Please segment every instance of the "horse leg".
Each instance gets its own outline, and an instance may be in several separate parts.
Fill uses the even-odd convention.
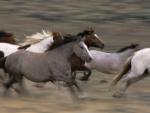
[[[9,75],[9,77],[7,81],[3,83],[4,88],[5,88],[3,93],[4,95],[8,95],[8,92],[10,88],[11,88],[13,84],[17,82],[13,75]]]
[[[17,79],[17,83],[19,83],[16,85],[20,86],[18,88],[14,88],[15,91],[19,94],[24,95],[28,95],[29,93],[26,89],[24,85],[23,76],[19,76]]]
[[[68,89],[71,95],[73,100],[77,101],[78,99],[78,97],[74,89],[72,84],[68,83],[66,83]]]
[[[46,83],[36,83],[32,85],[36,87],[39,88],[44,88],[44,87]]]
[[[74,85],[77,89],[79,93],[82,93],[83,92],[79,85],[78,85],[77,81],[74,81]]]
[[[71,74],[73,80],[77,79],[76,78],[76,74],[77,75],[76,71],[72,71]]]
[[[120,91],[112,96],[116,97],[120,97],[124,95],[126,90],[130,87],[129,86],[133,85],[132,84],[137,82],[143,79],[148,76],[148,73],[147,72],[141,75],[132,76],[128,77],[128,76],[123,79],[122,81],[124,84],[122,88],[118,90]]]
[[[81,77],[80,79],[81,81],[88,81],[89,80],[89,78],[91,75],[92,74],[92,71],[90,69],[87,68],[86,70],[85,70],[86,72],[84,72],[84,76]],[[86,73],[87,72],[87,73]]]

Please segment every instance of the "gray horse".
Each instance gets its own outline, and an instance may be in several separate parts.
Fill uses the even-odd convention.
[[[24,93],[23,81],[22,83],[23,77],[24,77],[34,82],[46,82],[50,81],[54,83],[56,81],[61,81],[65,82],[70,91],[73,96],[73,97],[77,97],[77,96],[73,88],[74,84],[77,87],[78,91],[82,91],[81,90],[76,81],[72,78],[71,73],[71,66],[68,60],[71,56],[74,53],[82,59],[87,62],[89,62],[93,59],[89,52],[87,47],[83,41],[84,39],[80,37],[75,37],[65,40],[65,39],[57,46],[53,47],[53,49],[48,51],[44,53],[34,53],[23,50],[21,50],[10,55],[0,60],[0,67],[4,68],[4,69],[10,76],[7,82],[4,83],[5,90],[5,94],[11,88],[14,83],[19,83],[20,87],[21,90],[22,88],[22,92],[20,89],[20,93]]]

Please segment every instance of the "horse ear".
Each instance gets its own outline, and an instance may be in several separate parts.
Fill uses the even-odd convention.
[[[47,35],[47,32],[43,29],[42,28],[42,33],[45,35]]]
[[[135,48],[139,46],[139,44],[135,43],[133,43],[131,44],[133,48]]]
[[[89,30],[91,33],[94,33],[95,28],[94,27],[90,27]]]

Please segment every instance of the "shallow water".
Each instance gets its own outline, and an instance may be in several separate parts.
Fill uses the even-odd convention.
[[[131,43],[141,43],[141,48],[145,47],[149,47],[150,43],[150,23],[149,25],[150,17],[150,1],[148,0],[105,0],[88,0],[84,1],[78,0],[74,1],[74,0],[31,0],[0,0],[0,29],[4,29],[15,34],[19,42],[24,39],[24,35],[28,35],[37,32],[41,31],[43,29],[49,29],[55,31],[59,31],[64,34],[67,33],[76,33],[91,26],[94,27],[98,35],[102,37],[105,42],[106,46],[105,51],[115,51],[120,48]],[[110,82],[113,75],[105,75],[101,73],[95,72],[94,73],[89,82],[85,83],[80,82],[81,86],[89,97],[89,99],[82,100],[78,103],[74,103],[69,96],[65,88],[58,89],[57,87],[52,84],[47,84],[45,88],[34,88],[31,84],[27,82],[28,89],[31,93],[29,97],[21,97],[17,95],[12,91],[12,95],[9,97],[0,97],[0,113],[149,113],[150,97],[150,89],[149,91],[150,83],[149,85],[150,78],[145,79],[142,81],[132,86],[128,91],[126,97],[118,99],[111,97],[111,93],[108,89],[109,87],[109,83],[100,83],[100,79],[106,79]]]

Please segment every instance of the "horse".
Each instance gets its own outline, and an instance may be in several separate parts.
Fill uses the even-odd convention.
[[[96,50],[90,50],[91,55],[93,56],[93,60],[92,61],[88,63],[87,62],[83,65],[87,68],[88,74],[84,73],[84,76],[79,79],[82,81],[87,81],[89,78],[92,72],[90,71],[93,70],[93,69],[106,74],[116,74],[120,72],[128,58],[133,55],[136,50],[137,50],[138,46],[138,44],[132,44],[127,46],[126,46],[117,51],[118,52],[112,53],[104,52]]]
[[[104,48],[104,43],[101,39],[97,34],[96,35],[94,31],[91,27],[90,29],[84,30],[84,31],[77,34],[77,36],[84,36],[85,38],[85,40],[84,41],[88,48],[93,47],[99,48],[102,49]],[[84,66],[85,61],[84,61],[80,58],[74,54],[70,57],[70,58],[69,60],[71,64],[72,73],[73,72],[78,71],[78,70],[83,71],[88,69]],[[65,36],[64,37],[65,39]]]
[[[51,47],[53,43],[55,43],[60,40],[63,40],[63,38],[60,33],[56,32],[49,32],[43,31],[43,33],[38,33],[38,36],[37,34],[30,36],[31,37],[26,40],[30,40],[30,44],[28,43],[29,44],[25,43],[27,42],[23,43],[20,44],[24,44],[23,46],[18,45],[14,44],[4,43],[0,43],[0,52],[1,50],[0,54],[1,53],[0,57],[1,55],[0,59],[1,58],[5,56],[7,56],[13,53],[22,49],[24,49],[31,52],[42,53],[46,51]],[[31,43],[32,37],[35,37],[34,39],[34,43],[33,40],[31,45]],[[2,75],[0,78],[3,80],[4,79]],[[37,37],[36,36],[40,38],[40,40],[36,38]],[[26,44],[28,45],[24,45]]]
[[[87,47],[83,41],[83,37],[81,37],[77,36],[77,37],[70,38],[69,40],[64,39],[61,44],[57,45],[58,46],[52,47],[54,48],[43,53],[35,53],[23,50],[18,51],[8,56],[1,59],[0,62],[0,67],[4,69],[10,76],[9,80],[3,84],[7,92],[9,91],[9,87],[10,89],[14,83],[19,83],[22,90],[24,89],[22,83],[22,81],[23,77],[24,77],[34,82],[47,82],[51,81],[52,82],[61,81],[65,82],[71,94],[76,98],[77,96],[73,87],[73,86],[77,86],[78,91],[82,91],[81,90],[77,83],[73,78],[72,80],[71,71],[71,66],[68,60],[70,56],[74,53],[83,60],[87,61],[85,62],[89,62],[93,59],[89,52]]]
[[[91,29],[86,29],[74,35],[70,34],[67,34],[63,36],[65,40],[66,39],[69,39],[70,37],[74,37],[78,36],[85,37],[84,39],[84,43],[89,47],[87,48],[92,47],[94,47],[102,49],[104,48],[104,43],[100,37],[96,34],[93,28],[89,28]],[[76,74],[75,72],[79,70],[82,71],[87,70],[87,69],[84,65],[85,61],[81,59],[81,58],[74,54],[69,58],[69,62],[71,63],[72,77],[73,75],[75,79]],[[36,84],[33,86],[39,87],[43,87],[44,84],[39,83],[41,84]]]
[[[0,30],[0,43],[3,42],[14,44],[16,44],[17,43],[13,34],[5,31],[4,30]]]
[[[48,33],[44,32],[46,33],[38,33],[41,35],[38,37],[41,37],[41,40],[36,39],[35,38],[36,42],[34,40],[34,44],[32,41],[32,44],[29,44],[28,42],[27,46],[25,42],[23,46],[22,46],[14,44],[4,43],[5,42],[1,43],[0,44],[0,51],[4,53],[4,56],[7,56],[21,49],[26,49],[28,51],[41,53],[46,51],[53,43],[63,39],[63,37],[59,34],[61,33],[54,32]],[[35,35],[30,36],[32,37]],[[38,35],[36,34],[35,34],[36,36]],[[22,42],[21,44],[23,44]]]
[[[140,80],[141,80],[149,75],[150,71],[150,48],[146,48],[142,49],[134,53],[135,54],[131,57],[130,58],[126,64],[123,69],[113,80],[111,86],[114,86],[121,80],[123,84],[122,88],[121,88],[116,92],[113,94],[113,96],[118,97],[120,97],[124,95],[126,90],[130,86],[134,83],[139,81]]]

